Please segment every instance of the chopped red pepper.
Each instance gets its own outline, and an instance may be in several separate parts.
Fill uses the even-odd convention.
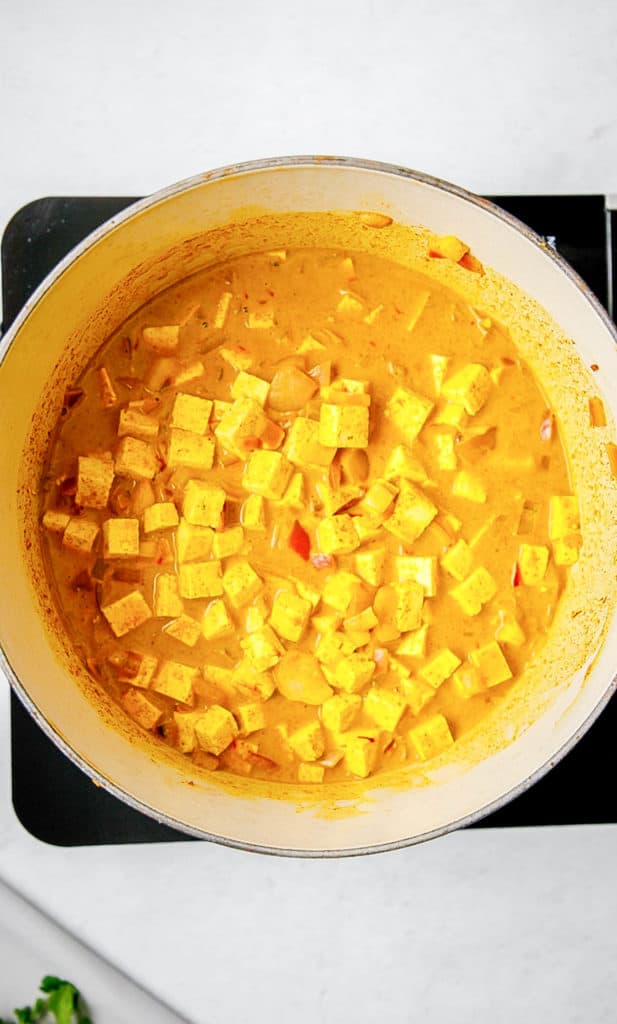
[[[517,562],[514,567],[513,573],[512,582],[513,587],[517,587],[521,585],[523,581],[521,571]]]
[[[439,259],[443,259],[444,258],[442,254],[435,250],[431,249],[430,249],[428,253],[429,258]]]
[[[471,272],[483,275],[484,273],[484,269],[482,263],[471,253],[467,251],[458,262],[459,265]]]
[[[249,451],[253,451],[262,448],[262,439],[255,437],[246,437],[241,439],[241,446],[244,450]]]
[[[300,524],[297,520],[292,529],[289,539],[289,545],[303,560],[308,561],[310,557],[310,539],[309,535]]]

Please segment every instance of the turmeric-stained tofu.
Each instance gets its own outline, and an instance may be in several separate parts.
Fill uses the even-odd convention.
[[[260,532],[264,532],[266,528],[265,509],[265,502],[263,496],[258,494],[251,494],[242,503],[240,516],[242,525],[246,530]]]
[[[239,730],[235,718],[227,709],[215,704],[210,706],[205,713],[195,725],[195,735],[202,750],[218,756],[227,748],[238,735]]]
[[[521,580],[523,584],[532,586],[537,585],[543,580],[548,566],[549,554],[548,548],[544,545],[535,545],[524,543],[520,545],[518,555],[518,564]]]
[[[366,714],[380,727],[389,732],[394,732],[407,708],[405,700],[396,694],[380,687],[374,686],[368,692],[364,698],[363,707]]]
[[[390,480],[402,478],[414,482],[424,484],[428,479],[426,471],[420,460],[410,452],[406,446],[402,445],[398,445],[392,451],[389,456],[384,470],[383,475],[386,480]]]
[[[485,686],[490,688],[508,680],[512,677],[512,672],[499,644],[494,640],[483,646],[470,652],[469,657],[472,664],[476,667]]]
[[[175,639],[189,647],[194,647],[201,635],[201,628],[199,624],[196,620],[186,614],[182,614],[176,619],[169,623],[165,628],[165,634]]]
[[[404,555],[395,557],[395,569],[399,582],[410,579],[421,585],[426,597],[434,597],[437,589],[437,558],[433,556],[416,556]]]
[[[275,597],[270,618],[270,624],[277,634],[284,639],[297,642],[302,637],[312,611],[312,606],[310,601],[288,591],[279,591]]]
[[[358,694],[350,693],[334,694],[321,705],[321,721],[325,728],[337,733],[343,732],[351,727],[362,705],[362,699]]]
[[[283,452],[289,461],[298,466],[305,466],[328,467],[331,463],[337,450],[335,446],[327,447],[319,442],[320,426],[318,421],[298,416],[293,421],[288,431],[285,443],[283,447]]]
[[[306,764],[302,763],[298,766],[297,775],[298,783],[320,783],[324,781],[325,769],[323,765],[312,763]]]
[[[252,311],[248,313],[245,323],[247,328],[265,330],[271,329],[276,324],[273,311],[261,310],[259,311]]]
[[[463,699],[467,700],[481,692],[485,689],[485,684],[477,668],[472,665],[463,665],[452,674],[452,680],[456,694]]]
[[[435,691],[431,686],[420,679],[411,676],[400,680],[399,685],[400,692],[411,711],[412,715],[417,716],[430,702],[435,696]]]
[[[77,490],[75,497],[76,504],[81,507],[90,508],[106,508],[109,496],[115,473],[114,463],[111,457],[95,456],[78,456]]]
[[[317,524],[316,537],[319,550],[325,554],[347,554],[352,552],[360,546],[360,540],[354,526],[353,518],[345,513],[321,518]]]
[[[580,523],[577,497],[569,495],[565,496],[551,496],[549,503],[549,536],[550,540],[556,540],[580,533]]]
[[[266,724],[264,709],[262,703],[245,703],[239,705],[235,710],[235,717],[239,723],[240,730],[243,735],[248,735],[264,728]]]
[[[71,516],[67,513],[57,510],[48,509],[44,514],[42,520],[42,526],[50,532],[55,533],[62,534],[70,522]]]
[[[456,470],[458,463],[456,448],[455,434],[452,430],[444,429],[439,429],[435,426],[427,430],[426,435],[424,440],[431,455],[436,468],[442,471],[452,471]]]
[[[422,679],[435,689],[439,688],[453,673],[461,664],[461,659],[448,648],[444,648],[435,655],[417,672]]]
[[[226,498],[226,492],[221,485],[204,481],[191,479],[187,482],[184,494],[183,505],[183,514],[189,524],[199,526],[220,527],[221,519]]]
[[[277,451],[256,450],[250,456],[246,464],[242,481],[243,487],[252,493],[261,495],[269,499],[281,499],[293,475],[293,466],[283,454]]]
[[[182,393],[178,393],[175,397],[172,409],[170,424],[172,428],[176,428],[189,432],[205,436],[209,429],[209,423],[213,408],[213,401],[198,396]]]
[[[317,760],[323,756],[325,748],[323,733],[320,725],[318,721],[312,721],[289,734],[288,743],[293,752],[302,760],[310,762]]]
[[[395,621],[397,628],[401,633],[416,629],[420,626],[424,599],[424,588],[413,579],[409,578],[391,584],[396,596]]]
[[[262,406],[266,403],[270,386],[268,382],[257,376],[241,370],[237,375],[231,386],[231,395],[233,399],[246,398],[252,398]]]
[[[342,657],[346,657],[354,652],[354,646],[353,641],[347,636],[340,632],[336,631],[331,633],[324,633],[320,635],[315,651],[315,655],[322,665],[326,665],[334,668],[335,663]]]
[[[162,710],[139,690],[135,689],[129,689],[123,696],[120,701],[123,708],[136,723],[146,730],[153,730],[159,723],[163,715]]]
[[[580,538],[565,538],[552,540],[552,546],[553,558],[556,565],[565,566],[570,566],[577,562],[579,557],[579,544]]]
[[[121,667],[118,677],[119,682],[129,683],[133,686],[142,689],[147,689],[150,685],[158,665],[158,660],[156,657],[145,655],[135,651],[128,651],[126,660]]]
[[[372,607],[369,606],[360,612],[345,619],[343,625],[346,632],[350,633],[365,632],[374,629],[378,624],[378,619]]]
[[[204,711],[174,711],[173,716],[174,723],[177,731],[177,737],[176,744],[181,753],[187,754],[193,753],[196,747],[196,740],[194,728],[196,723],[203,715]]]
[[[376,587],[380,586],[383,581],[386,553],[386,548],[373,548],[368,550],[356,553],[354,557],[354,567],[356,572],[359,577],[370,585]]]
[[[375,662],[373,658],[359,653],[354,653],[347,656],[334,666],[334,676],[333,685],[349,693],[355,693],[361,690],[371,679],[375,671]]]
[[[224,591],[233,608],[238,609],[252,601],[263,588],[263,582],[247,560],[240,560],[225,569],[222,581]]]
[[[116,558],[137,557],[139,553],[139,523],[137,519],[127,518],[107,519],[103,524],[103,552],[105,558]]]
[[[208,606],[202,618],[202,630],[204,637],[208,640],[216,640],[231,635],[234,631],[234,625],[228,613],[224,600],[219,598],[212,601]]]
[[[439,397],[445,379],[447,375],[448,368],[451,361],[450,357],[437,354],[431,354],[428,358],[435,395]]]
[[[369,408],[363,405],[347,405],[333,404],[324,402],[320,409],[319,432],[319,443],[325,447],[344,448],[367,448],[369,439]]]
[[[452,492],[453,496],[463,498],[469,501],[482,504],[486,502],[487,498],[487,494],[486,489],[481,479],[473,473],[467,470],[460,470],[455,476],[452,485]]]
[[[179,566],[178,577],[179,591],[182,598],[195,599],[220,596],[223,592],[223,579],[221,575],[221,562],[217,560],[211,561],[184,563]]]
[[[280,660],[282,648],[274,633],[267,625],[248,634],[240,643],[246,658],[253,667],[259,672],[263,672],[275,666]]]
[[[152,326],[143,328],[142,333],[142,337],[145,347],[159,354],[172,354],[177,348],[179,343],[180,325],[166,325],[156,327]]]
[[[174,573],[160,573],[155,577],[154,592],[154,613],[155,617],[175,618],[181,615],[185,609],[180,596],[178,578]]]
[[[294,473],[289,484],[280,500],[281,504],[288,507],[293,510],[299,511],[305,508],[305,487],[303,474],[299,471]]]
[[[151,618],[152,613],[145,599],[140,591],[133,591],[106,605],[101,607],[101,611],[116,637],[122,637],[132,630],[137,628]]]
[[[407,480],[401,480],[399,493],[392,514],[384,523],[385,528],[408,544],[414,543],[422,534],[437,514],[437,508],[427,496]]]
[[[247,658],[243,658],[233,671],[231,681],[233,686],[246,697],[267,701],[273,695],[275,688],[275,682],[272,675],[269,671],[260,672],[253,667]]]
[[[379,734],[369,735],[370,730],[365,730],[362,735],[351,735],[344,740],[344,765],[350,773],[360,778],[366,778],[375,767],[379,751],[378,740]]]
[[[408,738],[415,752],[420,760],[428,760],[439,755],[449,748],[455,742],[447,721],[443,714],[436,714],[422,723],[409,730]]]
[[[208,527],[191,525],[186,519],[182,518],[179,523],[176,533],[176,548],[179,563],[206,559],[210,556],[213,545],[213,530]]]
[[[133,407],[129,407],[120,411],[118,430],[118,437],[130,436],[147,441],[155,439],[157,437],[159,429],[159,423],[156,417],[146,414],[139,409]]]
[[[370,485],[363,498],[359,503],[357,507],[361,514],[380,522],[389,511],[398,493],[398,487],[387,480],[377,480]]]
[[[446,571],[458,581],[462,581],[468,576],[471,571],[473,557],[471,549],[461,537],[456,543],[445,552],[441,559],[441,565]]]
[[[412,444],[420,433],[434,406],[433,402],[409,389],[399,386],[394,391],[386,404],[385,414],[394,423],[405,439],[408,444]]]
[[[211,326],[216,329],[222,329],[225,325],[229,311],[232,298],[232,293],[228,291],[224,291],[219,298],[213,316]],[[248,365],[251,365],[249,361]]]
[[[144,510],[143,517],[143,528],[145,534],[173,528],[179,524],[179,518],[176,506],[173,502],[157,502]]]
[[[115,461],[115,471],[117,475],[131,478],[137,480],[148,480],[153,479],[159,469],[159,464],[153,446],[144,441],[127,435],[120,442],[117,449]]]
[[[220,559],[234,555],[240,552],[244,545],[244,531],[242,526],[236,525],[214,533],[212,541],[212,556],[217,559]]]
[[[70,518],[64,530],[62,538],[62,545],[67,548],[79,554],[88,554],[91,552],[99,532],[99,525],[78,515]]]
[[[362,590],[362,582],[359,577],[344,570],[340,570],[327,577],[322,593],[324,603],[330,605],[342,614],[346,614],[353,602]]]
[[[515,618],[503,614],[503,619],[500,625],[495,632],[496,639],[501,643],[517,647],[522,646],[525,642],[525,634]]]
[[[163,662],[151,686],[154,691],[177,702],[191,706],[194,700],[194,693],[193,689],[198,673],[196,669],[179,662],[168,660]]]
[[[472,616],[478,615],[482,608],[497,593],[497,587],[492,575],[483,567],[477,567],[466,579],[450,590],[450,594],[457,602],[465,614]]]
[[[213,465],[215,446],[213,438],[207,436],[176,428],[171,428],[167,452],[167,462],[170,467],[185,467],[203,470],[211,469]]]
[[[254,451],[267,426],[268,421],[261,405],[253,399],[247,397],[236,399],[228,410],[224,412],[214,432],[219,443],[223,448],[244,460]]]
[[[268,602],[262,593],[245,611],[244,616],[244,623],[246,632],[250,633],[260,629],[265,625],[270,614],[270,610]]]
[[[396,653],[405,657],[422,658],[425,656],[428,630],[428,625],[424,624],[418,628],[404,634],[401,639],[396,648]]]
[[[483,364],[470,363],[445,381],[442,388],[442,395],[449,400],[462,404],[468,414],[472,416],[479,412],[486,402],[493,386],[489,372]]]

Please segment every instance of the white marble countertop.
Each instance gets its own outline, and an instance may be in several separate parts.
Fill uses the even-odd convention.
[[[250,3],[124,0],[94,6],[71,0],[19,5],[0,1],[3,133],[0,225],[31,198],[54,194],[140,195],[196,172],[233,161],[284,153],[330,152],[372,157],[419,168],[481,192],[617,192],[617,9],[612,2],[510,0],[506,2],[375,0]],[[305,862],[266,858],[202,844],[175,844],[63,850],[45,846],[25,834],[11,810],[9,778],[8,692],[0,676],[0,875],[193,1021],[211,1022],[231,1013],[239,1021],[403,1022],[428,1018],[436,1022],[613,1022],[617,997],[615,954],[617,827],[474,831],[379,857],[333,862]]]

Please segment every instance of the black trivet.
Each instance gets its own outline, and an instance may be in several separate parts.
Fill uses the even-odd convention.
[[[60,846],[92,845],[185,840],[189,838],[133,810],[92,783],[45,737],[12,693],[11,708],[12,789],[14,810],[23,826],[36,838]],[[617,822],[617,789],[608,782],[617,777],[617,700],[613,700],[593,727],[566,758],[532,788],[474,827],[527,826]],[[4,331],[46,274],[94,228],[136,200],[131,198],[58,197],[36,200],[17,212],[7,227],[1,242]],[[606,306],[614,288],[608,277],[617,267],[617,259],[610,259],[610,216],[613,220],[612,245],[617,241],[617,217],[606,213],[603,196],[533,196],[529,197],[497,197],[495,201],[540,233],[572,264]]]

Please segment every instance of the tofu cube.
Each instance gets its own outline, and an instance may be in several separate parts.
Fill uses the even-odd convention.
[[[461,538],[451,547],[446,552],[441,558],[440,563],[445,570],[458,581],[464,581],[471,571],[472,561],[472,551],[465,541]]]
[[[101,608],[102,613],[116,637],[122,637],[132,630],[137,628],[151,618],[152,612],[140,591],[133,591]]]
[[[281,500],[281,504],[297,511],[303,510],[306,504],[305,497],[305,487],[303,474],[299,472],[294,473],[288,486]]]
[[[300,596],[287,591],[279,591],[275,597],[270,618],[270,624],[279,636],[285,639],[296,642],[302,637],[312,611],[312,606],[310,601]]]
[[[345,513],[321,518],[317,524],[316,537],[319,551],[325,554],[347,554],[352,552],[360,546],[360,540],[354,526],[353,518]]]
[[[576,542],[569,538],[553,540],[552,545],[553,558],[556,565],[569,566],[577,562],[579,554],[578,538]]]
[[[314,784],[323,782],[325,771],[324,766],[315,763],[309,764],[302,763],[298,766],[297,777],[299,783]]]
[[[241,398],[234,401],[229,409],[225,411],[219,423],[214,432],[219,444],[228,451],[245,460],[255,448],[255,443],[263,435],[268,422],[263,409],[253,398]]]
[[[383,580],[386,552],[386,548],[374,548],[362,552],[358,552],[354,557],[354,567],[356,572],[359,577],[370,585],[376,587],[380,586]]]
[[[442,714],[436,714],[423,723],[409,730],[408,739],[420,760],[428,760],[437,756],[453,745],[454,740],[447,721]]]
[[[166,325],[155,327],[144,327],[142,331],[142,339],[145,347],[159,354],[171,354],[177,349],[179,342],[180,329],[179,325]]]
[[[351,693],[335,694],[326,700],[321,707],[321,721],[325,728],[337,733],[343,732],[351,727],[362,705],[362,699],[359,695]]]
[[[396,653],[405,657],[418,658],[424,658],[426,651],[428,625],[426,623],[417,629],[406,633],[402,638],[396,648]]]
[[[218,484],[191,479],[186,484],[183,502],[183,514],[188,523],[195,526],[207,526],[215,528],[220,526],[222,513],[226,498],[226,493],[223,487]]]
[[[349,609],[352,603],[360,593],[362,589],[362,583],[359,577],[344,570],[340,570],[327,577],[322,594],[323,601],[344,615]]]
[[[461,664],[461,660],[449,648],[445,648],[435,655],[419,670],[419,675],[422,679],[436,690],[448,679]]]
[[[159,464],[153,447],[145,441],[128,436],[121,440],[116,453],[115,468],[116,474],[138,480],[144,479],[149,480],[153,479],[159,469]]]
[[[406,579],[392,584],[396,597],[395,618],[396,627],[401,633],[416,629],[421,625],[422,612],[424,600],[424,588],[413,579]]]
[[[346,657],[354,652],[354,646],[352,640],[343,634],[336,631],[332,633],[325,633],[320,636],[315,651],[315,655],[322,665],[332,666],[342,657]]]
[[[105,558],[116,558],[137,557],[139,553],[139,523],[137,519],[127,518],[107,519],[102,525],[103,537],[103,553]]]
[[[472,665],[463,665],[453,673],[452,678],[455,690],[458,696],[465,700],[469,699],[481,692],[485,689],[485,685],[477,668]]]
[[[273,667],[279,662],[282,650],[281,646],[272,630],[266,626],[248,634],[240,643],[246,658],[256,671],[264,672]]]
[[[167,660],[162,665],[152,684],[152,689],[158,693],[175,701],[191,706],[194,700],[194,684],[198,676],[198,671],[194,668],[179,662]]]
[[[262,701],[268,701],[275,689],[275,682],[270,672],[260,672],[255,669],[246,658],[243,658],[233,671],[232,678],[232,683],[235,688],[252,699],[257,698]]]
[[[244,543],[244,531],[242,526],[238,525],[214,533],[212,541],[212,554],[214,558],[220,559],[234,555],[242,550]]]
[[[409,678],[400,680],[399,687],[402,695],[411,711],[412,715],[417,716],[430,702],[435,696],[435,691],[431,686],[419,679],[415,678]]]
[[[580,522],[577,498],[573,496],[551,496],[549,503],[549,538],[553,541],[580,535]]]
[[[470,652],[469,659],[478,670],[483,683],[487,687],[493,687],[512,678],[512,672],[499,644],[495,641],[492,641],[482,647]]]
[[[386,404],[385,413],[403,435],[408,444],[412,444],[417,438],[434,407],[434,403],[427,398],[399,385],[395,390]]]
[[[214,405],[211,400],[184,393],[178,393],[175,397],[172,409],[170,424],[172,428],[176,428],[199,435],[204,435],[208,432],[211,413]]]
[[[179,751],[184,754],[194,753],[196,745],[196,740],[194,727],[196,723],[203,715],[202,711],[193,712],[179,711],[174,711],[173,716],[177,731],[176,745]]]
[[[241,733],[245,736],[265,728],[266,722],[263,706],[261,703],[246,703],[238,706],[234,712],[239,724]]]
[[[183,363],[172,375],[171,382],[175,388],[201,377],[205,374],[205,368],[202,362],[198,360]]]
[[[147,441],[155,439],[158,435],[159,427],[159,423],[156,417],[145,414],[142,410],[135,408],[129,407],[120,411],[118,430],[118,437],[130,436]]]
[[[369,606],[362,611],[345,619],[343,625],[346,632],[350,633],[365,632],[374,629],[378,624],[378,619],[372,607]]]
[[[518,565],[520,572],[521,579],[523,584],[532,586],[537,585],[541,582],[545,575],[548,566],[549,552],[548,548],[543,545],[535,545],[524,543],[520,545],[518,555]]]
[[[178,578],[174,573],[161,573],[156,576],[154,588],[154,613],[155,617],[175,618],[181,615],[185,609],[180,596]]]
[[[254,632],[262,628],[266,623],[270,613],[268,602],[262,595],[251,604],[245,611],[245,631],[248,633]]]
[[[232,293],[228,291],[224,291],[218,300],[212,321],[212,327],[216,329],[221,329],[224,327],[228,314],[232,297]]]
[[[201,749],[216,756],[220,755],[232,742],[238,735],[239,729],[234,717],[227,709],[215,704],[210,706],[195,726],[195,734]]]
[[[75,497],[76,504],[81,507],[90,508],[106,508],[115,473],[113,459],[95,456],[78,456],[77,490]]]
[[[259,310],[261,311],[253,311],[248,313],[245,323],[247,328],[252,329],[257,329],[266,330],[272,328],[275,323],[274,314],[269,311]]]
[[[433,420],[434,425],[438,425],[454,427],[459,429],[466,424],[468,418],[463,405],[454,403],[447,402],[438,410]]]
[[[223,576],[222,584],[226,595],[235,610],[240,608],[252,601],[259,593],[263,587],[263,582],[247,560],[241,560],[227,567]]]
[[[510,617],[504,617],[502,623],[497,629],[495,634],[496,638],[500,643],[504,643],[513,646],[522,646],[525,642],[525,635],[522,629],[516,620]]]
[[[217,560],[209,561],[184,563],[179,566],[178,580],[180,596],[189,599],[195,599],[220,596],[223,592],[223,579],[221,575],[221,562]]]
[[[138,652],[132,651],[128,651],[126,660],[122,666],[118,678],[119,682],[129,683],[133,686],[142,689],[147,689],[150,685],[155,672],[158,666],[158,659],[152,656],[144,655]]]
[[[381,728],[389,732],[394,732],[407,708],[406,701],[396,694],[383,688],[374,686],[365,696],[363,706],[365,713]]]
[[[209,604],[203,616],[202,623],[202,630],[204,637],[208,640],[215,640],[230,635],[234,632],[234,626],[232,621],[229,616],[224,600],[220,599],[216,599]]]
[[[289,734],[288,743],[295,754],[303,761],[313,762],[323,756],[325,748],[323,733],[320,725],[318,721],[312,721]]]
[[[120,701],[123,708],[136,723],[146,730],[152,730],[158,725],[163,715],[162,710],[158,707],[139,690],[135,689],[129,689],[123,696]]]
[[[412,455],[408,448],[403,445],[398,445],[392,450],[385,467],[383,475],[386,480],[398,479],[402,478],[414,482],[422,484],[426,482],[428,478],[426,471],[419,459]]]
[[[465,254],[469,252],[469,246],[453,235],[448,235],[444,236],[435,236],[432,242],[432,249],[444,258],[450,259],[454,262],[458,263]]]
[[[206,470],[212,468],[214,460],[215,444],[213,438],[199,434],[176,428],[172,428],[170,432],[167,454],[167,462],[170,467],[185,467]]]
[[[281,499],[293,475],[293,466],[280,451],[256,450],[250,456],[245,467],[242,484],[244,488],[252,493],[271,499]]]
[[[42,524],[44,528],[53,533],[62,534],[71,520],[71,516],[67,513],[57,510],[48,509],[44,514],[42,520]]]
[[[353,516],[353,524],[361,544],[368,542],[380,537],[381,529],[381,525],[374,520],[364,516]],[[340,502],[339,508],[344,502]]]
[[[359,778],[366,778],[375,766],[378,752],[377,736],[372,737],[352,735],[345,742],[344,764],[349,772]]]
[[[442,395],[447,399],[457,403],[462,404],[467,414],[473,416],[485,405],[493,386],[490,374],[484,365],[475,363],[470,363],[445,381],[442,388]]]
[[[455,434],[450,430],[444,429],[440,430],[435,427],[431,427],[427,432],[425,440],[428,448],[432,455],[437,468],[443,471],[455,471],[458,463],[455,444]]]
[[[211,553],[213,544],[213,530],[208,527],[196,526],[189,523],[183,517],[179,523],[176,533],[176,549],[179,563],[208,559]]]
[[[144,510],[143,517],[143,525],[144,533],[148,534],[154,532],[173,528],[177,526],[179,522],[179,516],[174,502],[157,502]]]
[[[466,615],[473,616],[478,615],[482,608],[497,593],[497,587],[492,575],[483,567],[478,567],[469,576],[450,591],[451,596],[455,599]]]
[[[166,635],[170,636],[189,647],[194,647],[202,632],[199,624],[191,617],[185,614],[182,614],[166,626],[164,631]]]
[[[437,589],[437,558],[432,556],[409,556],[405,555],[395,557],[395,569],[398,581],[412,580],[421,585],[426,597],[434,597]]]
[[[436,396],[440,395],[443,384],[446,378],[449,365],[451,361],[450,357],[436,354],[431,354],[429,357],[429,363],[434,389]]]
[[[455,476],[452,485],[452,492],[453,496],[461,498],[477,503],[485,503],[487,499],[486,490],[481,480],[474,474],[467,470],[460,470]]]
[[[323,403],[320,409],[319,432],[319,443],[325,447],[344,448],[368,448],[369,436],[369,408],[361,405],[344,405]]]
[[[434,504],[418,489],[406,480],[401,480],[399,494],[396,501],[392,515],[384,522],[384,527],[390,532],[402,539],[404,543],[413,544],[422,534],[435,517],[438,511]]]
[[[293,421],[288,431],[285,443],[283,447],[283,452],[289,461],[300,467],[311,466],[325,468],[331,464],[337,449],[333,446],[326,447],[319,441],[320,429],[319,422],[298,415]]]
[[[266,402],[270,386],[268,382],[257,376],[241,370],[237,375],[231,386],[231,395],[233,399],[250,398],[254,400],[263,407]]]
[[[362,514],[373,520],[381,521],[388,512],[398,494],[399,490],[397,486],[386,480],[376,480],[370,486],[361,502],[359,502],[358,507]]]
[[[62,545],[70,550],[80,554],[90,554],[99,532],[99,528],[98,524],[79,516],[75,516],[70,518],[62,536]]]
[[[375,662],[372,657],[357,653],[352,653],[341,660],[335,665],[333,685],[349,693],[355,693],[364,688],[371,679],[375,671]]]

